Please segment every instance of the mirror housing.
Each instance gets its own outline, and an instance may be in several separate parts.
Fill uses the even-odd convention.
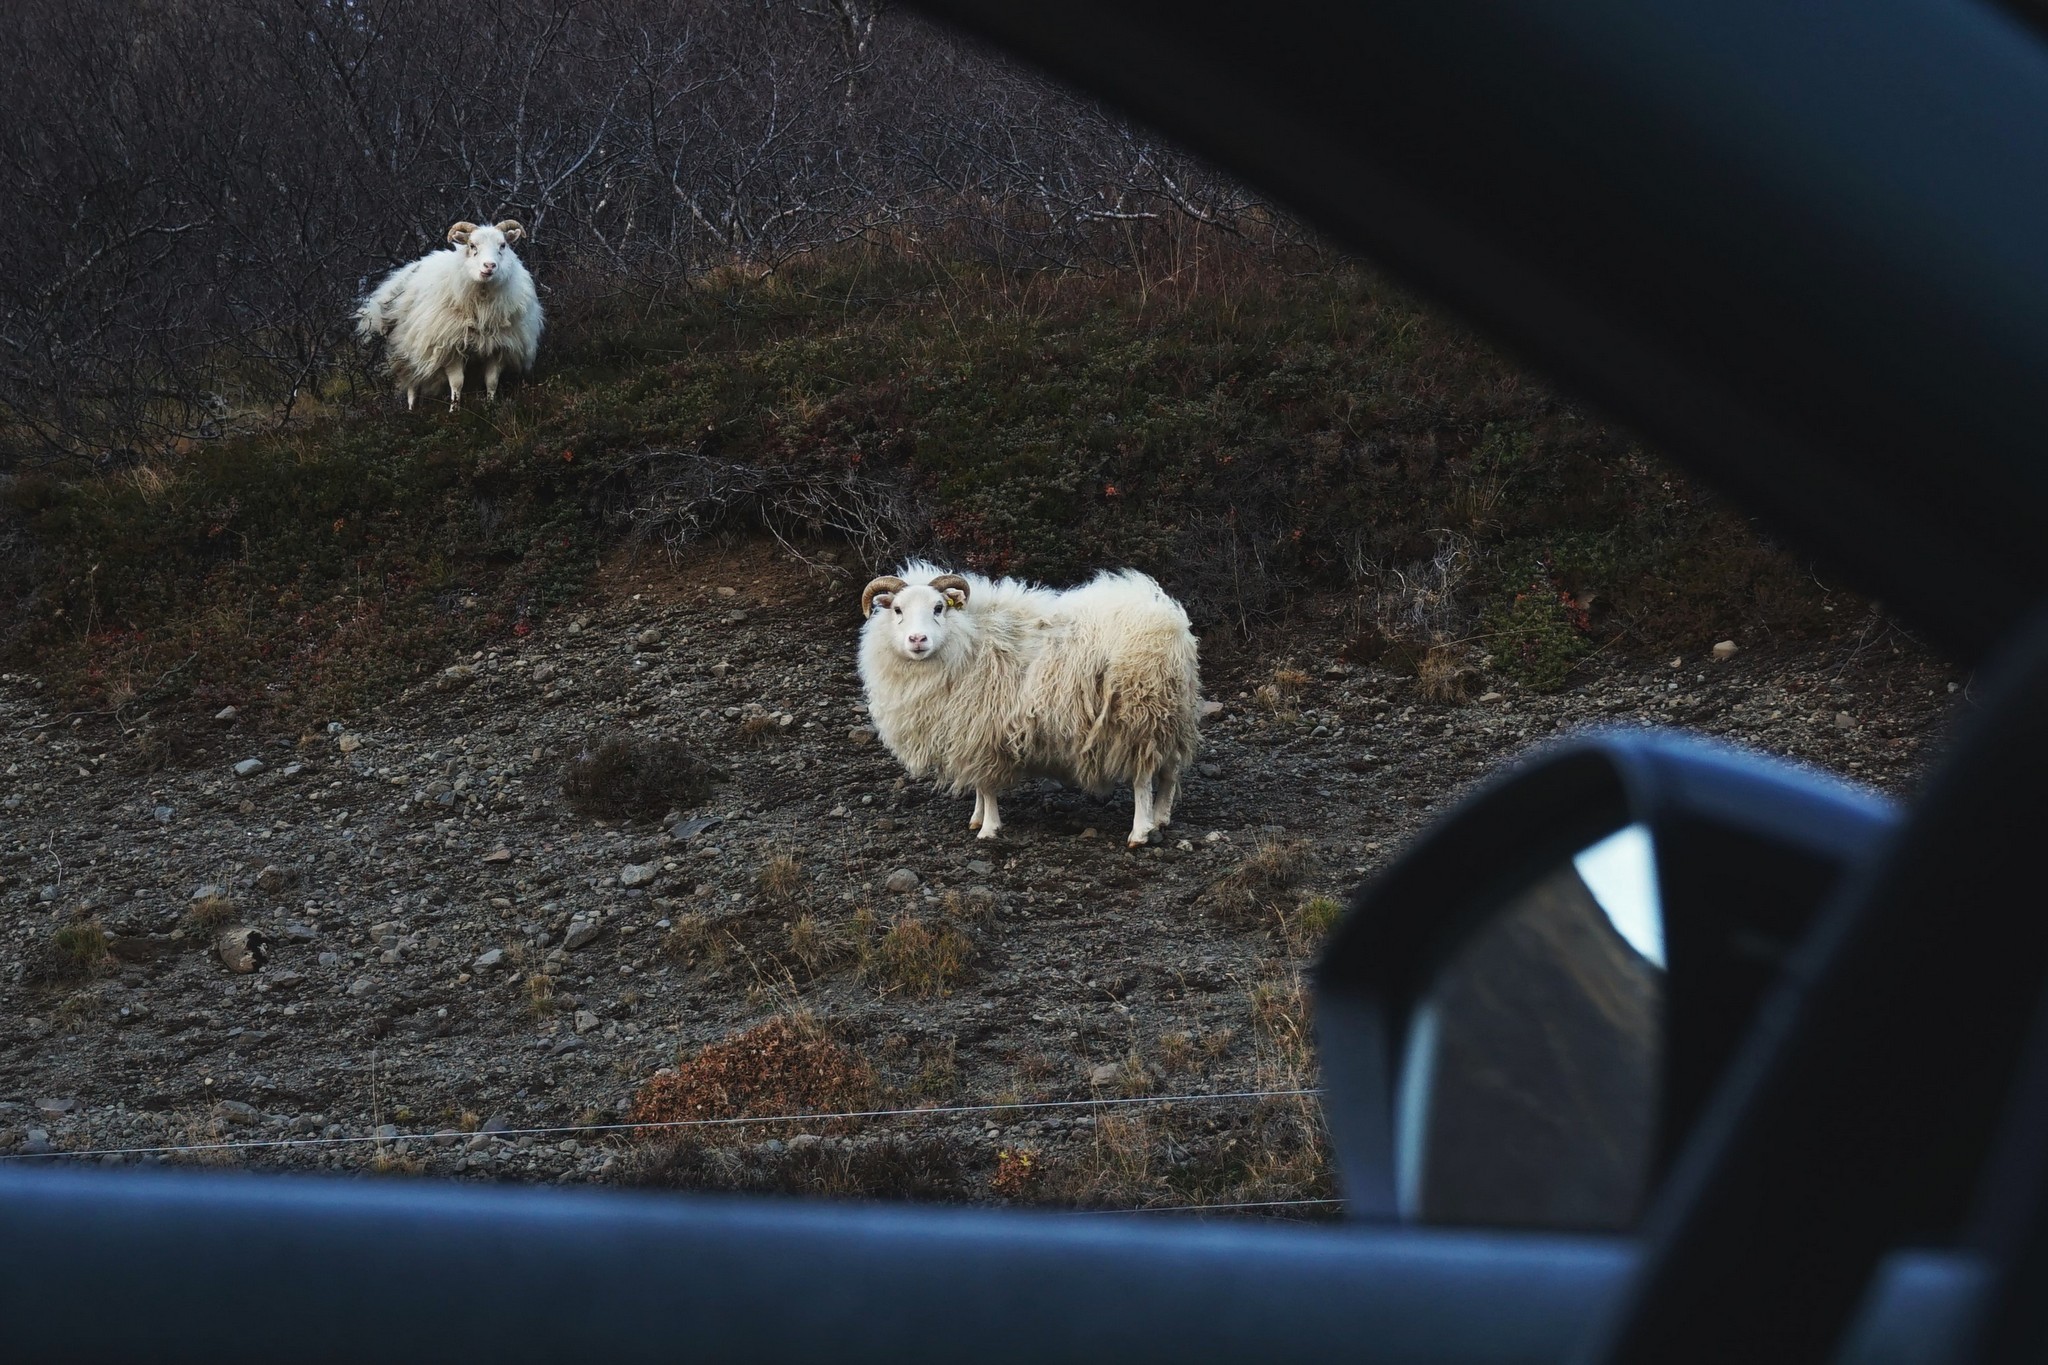
[[[1384,1220],[1399,1219],[1401,1070],[1419,1014],[1441,972],[1520,892],[1573,855],[1634,824],[1653,840],[1666,966],[1663,1070],[1655,1105],[1651,1179],[1665,1172],[1769,989],[1786,968],[1823,901],[1848,869],[1869,860],[1900,820],[1884,798],[1816,771],[1706,740],[1663,732],[1615,731],[1580,737],[1542,750],[1488,784],[1430,829],[1385,872],[1362,886],[1315,969],[1316,1022],[1327,1122],[1350,1216]]]

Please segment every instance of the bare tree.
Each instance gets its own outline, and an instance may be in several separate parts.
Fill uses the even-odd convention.
[[[530,256],[545,287],[553,267],[639,289],[678,287],[706,268],[737,261],[768,267],[839,241],[886,233],[1031,267],[1142,265],[1189,224],[1228,231],[1261,209],[1239,187],[1069,94],[879,0],[731,0],[694,6],[639,0],[150,0],[15,0],[0,23],[0,181],[10,186],[10,230],[0,237],[0,466],[53,455],[113,461],[283,417],[347,358],[350,305],[377,273],[434,245],[450,220],[518,216],[534,233]]]

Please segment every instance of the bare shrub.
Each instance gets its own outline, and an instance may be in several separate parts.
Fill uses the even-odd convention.
[[[930,518],[916,492],[902,481],[874,477],[826,455],[812,455],[778,466],[736,461],[689,449],[657,448],[638,453],[618,465],[612,474],[608,520],[640,542],[657,545],[672,555],[721,532],[764,530],[799,559],[804,559],[799,543],[828,535],[850,541],[864,563],[890,561],[924,541]]]
[[[740,719],[738,729],[742,740],[758,744],[787,732],[786,712],[780,715],[762,710],[751,710]]]
[[[1478,561],[1473,541],[1462,533],[1440,528],[1429,533],[1433,548],[1430,558],[1395,567],[1366,560],[1355,547],[1349,567],[1355,581],[1361,584],[1374,635],[1389,662],[1415,672],[1424,700],[1441,703],[1463,699],[1469,681],[1476,673],[1476,653],[1471,638],[1476,606],[1466,595]]]

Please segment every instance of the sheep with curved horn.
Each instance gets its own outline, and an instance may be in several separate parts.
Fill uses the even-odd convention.
[[[440,374],[448,382],[451,412],[459,406],[468,361],[482,362],[487,396],[495,401],[502,370],[531,370],[545,319],[533,281],[511,246],[527,235],[519,221],[507,219],[487,228],[465,221],[455,223],[446,234],[451,250],[438,251],[391,272],[359,306],[356,332],[364,342],[384,341],[388,366],[405,388],[408,410],[413,407],[418,387]]]
[[[968,826],[990,839],[1002,828],[997,799],[1025,779],[1048,776],[1102,795],[1123,784],[1133,789],[1134,816],[1128,842],[1137,847],[1170,821],[1181,774],[1194,759],[1199,685],[1197,646],[1185,611],[1148,576],[1134,571],[1105,572],[1080,587],[1057,591],[1012,580],[942,572],[928,563],[912,562],[895,575],[875,578],[863,591],[859,669],[878,736],[914,777],[933,776],[956,795],[973,790],[976,804]]]

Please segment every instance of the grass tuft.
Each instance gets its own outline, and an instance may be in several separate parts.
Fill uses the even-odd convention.
[[[232,901],[225,896],[213,895],[199,899],[191,904],[182,918],[183,925],[190,930],[208,935],[214,934],[232,923],[236,914],[236,909]]]
[[[23,984],[45,988],[71,986],[90,979],[104,967],[108,960],[109,934],[96,920],[74,920],[56,928],[46,939],[34,944],[24,953]]]
[[[1304,842],[1280,839],[1263,839],[1243,861],[1204,891],[1200,898],[1218,918],[1230,923],[1249,924],[1267,921],[1287,910],[1294,890],[1306,874],[1308,850]]]
[[[792,900],[805,883],[806,875],[802,864],[793,856],[787,853],[776,853],[756,873],[755,882],[757,889],[763,897],[773,902],[786,904]]]
[[[1282,935],[1295,956],[1306,956],[1315,952],[1342,918],[1345,908],[1339,900],[1327,895],[1314,895],[1303,898],[1282,920]]]
[[[885,992],[924,998],[948,995],[968,975],[975,950],[973,939],[956,923],[944,917],[927,918],[911,911],[898,912],[884,929],[871,911],[863,910],[855,919],[861,973]]]

